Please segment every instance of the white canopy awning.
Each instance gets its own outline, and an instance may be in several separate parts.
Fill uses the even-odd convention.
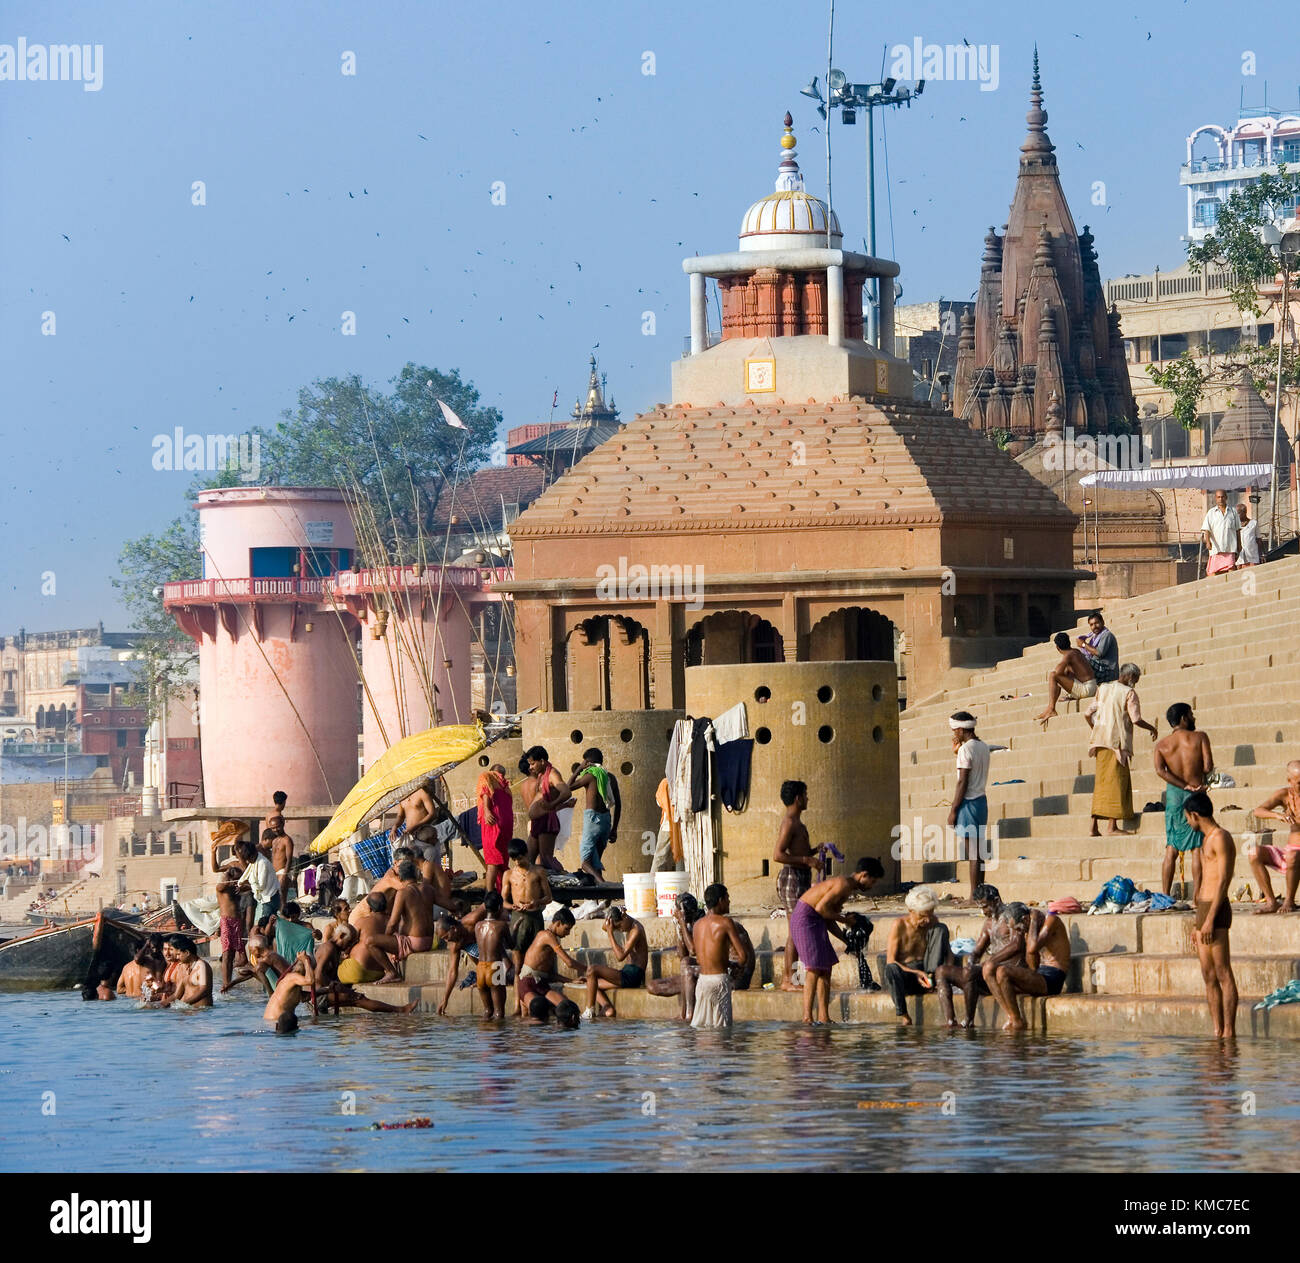
[[[1164,488],[1214,490],[1241,490],[1249,487],[1266,488],[1271,484],[1273,470],[1269,463],[1187,466],[1171,466],[1134,470],[1105,470],[1085,475],[1078,480],[1082,487],[1149,489]]]

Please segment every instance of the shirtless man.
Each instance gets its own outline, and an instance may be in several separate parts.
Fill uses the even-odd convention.
[[[553,898],[547,874],[541,866],[530,861],[528,845],[516,837],[509,842],[507,850],[509,866],[503,882],[503,905],[510,918],[509,925],[515,971],[518,977],[526,952],[533,939],[544,929],[543,911]]]
[[[416,831],[437,817],[438,810],[431,793],[432,781],[427,781],[399,803],[391,835],[395,839],[400,832],[414,836]]]
[[[277,816],[272,827],[271,858],[274,870],[279,883],[282,908],[288,901],[288,891],[294,848],[293,839],[285,832],[283,816]]]
[[[581,979],[585,969],[563,948],[562,941],[571,931],[575,923],[572,912],[566,908],[560,908],[553,917],[547,928],[536,935],[524,956],[523,962],[516,975],[516,989],[519,1002],[526,1003],[539,996],[558,1006],[565,1002],[563,990],[564,981],[556,973],[557,957]]]
[[[973,950],[968,956],[938,968],[935,975],[936,986],[945,1021],[950,1026],[956,1026],[952,994],[954,985],[962,990],[965,1000],[965,1017],[961,1024],[965,1028],[972,1027],[979,996],[989,992],[984,980],[982,964],[985,955],[1000,956],[1007,944],[1006,930],[999,919],[1003,906],[999,890],[990,884],[982,884],[974,891],[974,898],[986,918]]]
[[[395,970],[390,958],[373,945],[375,938],[386,933],[389,914],[384,895],[372,892],[354,909],[348,924],[359,933],[357,941],[350,949],[347,959],[340,962],[338,969],[338,980],[351,985],[375,983]]]
[[[1287,763],[1287,785],[1273,794],[1252,813],[1256,818],[1280,820],[1289,826],[1286,848],[1258,842],[1247,848],[1247,855],[1265,901],[1265,907],[1256,910],[1258,915],[1295,911],[1297,886],[1300,882],[1300,759]],[[1283,874],[1285,881],[1285,898],[1280,908],[1273,893],[1269,872],[1270,868]]]
[[[287,792],[278,789],[272,796],[272,805],[263,823],[263,829],[274,829],[277,818],[283,825],[285,810],[287,803]]]
[[[412,860],[404,860],[397,873],[401,884],[395,895],[384,935],[371,936],[369,942],[379,950],[390,954],[399,963],[412,954],[431,950],[434,942],[435,894],[433,888],[421,881],[417,867]],[[389,970],[381,979],[381,983],[401,982],[401,976]]]
[[[560,866],[554,856],[554,849],[560,826],[558,811],[572,805],[573,800],[564,778],[550,763],[548,753],[543,746],[533,746],[525,754],[530,775],[537,777],[536,795],[528,806],[529,827],[528,858],[550,871],[556,871]]]
[[[695,986],[694,1009],[691,1021],[692,1028],[723,1029],[732,1026],[731,981],[728,966],[732,952],[741,959],[745,958],[746,950],[735,923],[731,917],[728,890],[720,883],[714,883],[704,891],[706,913],[697,919],[692,930],[692,942],[699,965],[699,976]]]
[[[291,967],[280,975],[274,991],[270,997],[263,1013],[263,1020],[272,1024],[277,1034],[288,1034],[298,1029],[296,1010],[305,990],[314,990],[317,985],[316,965],[310,954],[305,952],[300,954]]]
[[[997,999],[1009,1019],[1005,1029],[1020,1030],[1027,1029],[1019,1005],[1018,995],[1055,996],[1061,993],[1067,980],[1071,953],[1069,931],[1065,923],[1057,914],[1034,908],[1029,911],[1025,927],[1025,961],[1023,965],[1010,961],[998,966],[994,975]]]
[[[1189,823],[1204,838],[1203,882],[1200,899],[1195,903],[1195,928],[1193,932],[1215,1036],[1221,1038],[1235,1038],[1238,993],[1232,968],[1229,941],[1232,916],[1228,890],[1235,863],[1235,845],[1231,834],[1214,821],[1212,802],[1204,791],[1196,791],[1183,806]]]
[[[616,778],[603,767],[603,753],[597,747],[584,751],[583,757],[586,763],[568,782],[570,794],[583,793],[583,818],[580,847],[580,867],[598,882],[604,881],[602,857],[606,847],[615,843],[621,815],[621,799]]]
[[[485,895],[483,903],[484,914],[475,927],[474,931],[478,952],[476,968],[476,987],[484,1006],[484,1016],[489,1019],[503,1019],[505,1015],[506,984],[508,972],[507,954],[510,944],[507,922],[502,915],[502,898],[497,891],[489,889]]]
[[[603,925],[620,968],[602,965],[589,965],[586,974],[587,990],[586,1009],[581,1015],[584,1021],[594,1018],[597,999],[601,998],[601,1015],[610,1018],[617,1017],[611,993],[620,988],[635,989],[644,986],[648,957],[648,944],[643,925],[624,909],[612,908]],[[620,946],[618,935],[624,940]]]
[[[142,998],[142,983],[147,971],[147,966],[151,957],[151,950],[147,944],[143,944],[139,949],[131,961],[127,962],[120,973],[116,988],[116,993],[130,998]]]
[[[444,1016],[458,979],[461,953],[471,944],[475,942],[475,926],[484,913],[481,907],[467,917],[457,918],[449,914],[442,914],[437,923],[437,933],[449,951],[446,983],[443,997],[436,1011],[439,1016]]]
[[[211,968],[206,961],[198,957],[194,943],[187,936],[176,934],[168,938],[180,966],[176,978],[175,990],[162,1000],[164,1007],[177,1003],[183,1003],[194,1008],[211,1007],[213,1002],[213,976]]]
[[[939,900],[932,887],[923,885],[912,888],[906,897],[907,914],[895,921],[890,933],[886,952],[885,981],[893,999],[900,1026],[912,1025],[906,1002],[907,995],[921,995],[934,990],[934,974],[940,966],[950,963],[947,930],[934,915]]]
[[[830,975],[838,956],[830,942],[830,927],[847,919],[842,909],[846,900],[870,889],[883,875],[883,867],[875,857],[864,857],[858,861],[852,874],[824,879],[812,886],[797,903],[790,919],[789,932],[795,939],[796,947],[805,969],[803,1020],[806,1024],[829,1023],[829,991]],[[701,956],[701,983],[706,968]],[[843,940],[843,934],[836,926],[834,933]],[[700,999],[697,986],[697,1013]]]
[[[1054,645],[1061,653],[1061,658],[1048,670],[1047,679],[1049,693],[1047,707],[1035,718],[1045,730],[1051,718],[1057,716],[1056,704],[1063,691],[1069,699],[1080,700],[1094,696],[1097,690],[1096,675],[1088,658],[1081,650],[1072,646],[1068,634],[1061,632],[1054,637]]]
[[[242,877],[242,868],[232,863],[219,877],[215,890],[218,908],[223,982],[221,989],[223,993],[230,990],[236,957],[244,955],[245,945],[244,927],[239,904],[239,887]]]
[[[1206,734],[1196,730],[1194,716],[1190,704],[1179,702],[1170,706],[1165,714],[1172,731],[1156,743],[1154,750],[1155,773],[1170,786],[1165,793],[1165,813],[1166,845],[1162,870],[1162,890],[1165,895],[1170,895],[1178,854],[1190,851],[1192,856],[1193,900],[1199,898],[1202,867],[1201,854],[1202,838],[1187,822],[1182,806],[1190,794],[1204,788],[1207,777],[1214,767],[1210,742]]]
[[[808,831],[801,818],[808,805],[807,787],[803,781],[787,780],[780,787],[780,799],[787,809],[781,821],[773,856],[774,862],[782,866],[777,875],[777,892],[788,918],[792,915],[796,904],[812,885],[814,872],[820,876],[820,861],[811,848]],[[781,990],[792,991],[800,989],[794,981],[794,971],[797,955],[793,935],[787,934]]]
[[[1005,928],[1006,944],[998,953],[990,953],[983,963],[982,972],[986,987],[1007,1017],[1002,1030],[1026,1029],[1017,1002],[1008,990],[1008,977],[1014,972],[1026,975],[1030,972],[1027,961],[1028,948],[1029,908],[1022,902],[1014,901],[1003,905],[1001,920]]]

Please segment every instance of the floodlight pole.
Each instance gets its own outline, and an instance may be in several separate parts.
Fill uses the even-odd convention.
[[[1286,336],[1287,312],[1289,297],[1289,259],[1279,251],[1283,274],[1281,314],[1278,329],[1278,351],[1275,387],[1275,410],[1272,440],[1272,457],[1271,464],[1272,480],[1271,509],[1268,547],[1271,554],[1275,543],[1277,496],[1277,433],[1280,421],[1280,407],[1282,386],[1283,355]],[[1295,496],[1295,488],[1291,487],[1291,494]]]

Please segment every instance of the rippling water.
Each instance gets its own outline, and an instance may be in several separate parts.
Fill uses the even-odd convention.
[[[84,1004],[76,993],[0,996],[0,1162],[1,1170],[316,1169],[686,1169],[1027,1170],[1293,1170],[1300,1106],[1292,1089],[1296,1044],[1244,1040],[1233,1050],[1208,1039],[1095,1040],[868,1027],[820,1029],[754,1023],[726,1032],[699,1032],[659,1022],[596,1023],[576,1031],[352,1012],[307,1024],[292,1038],[261,1030],[261,1001],[249,993],[204,1012],[145,1011],[128,1002]],[[369,1123],[431,1117],[432,1130],[375,1132]],[[41,1113],[46,1092],[54,1092],[54,1115]]]

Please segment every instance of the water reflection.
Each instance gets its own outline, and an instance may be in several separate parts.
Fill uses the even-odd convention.
[[[181,1155],[196,1169],[445,1169],[682,1169],[1039,1170],[1046,1145],[1057,1170],[1267,1170],[1287,1167],[1300,1108],[1286,1092],[1294,1045],[1245,1040],[1235,1047],[1207,1039],[1090,1040],[882,1027],[749,1025],[729,1032],[697,1032],[660,1023],[596,1024],[577,1031],[352,1013],[306,1025],[294,1038],[277,1038],[260,1030],[260,1003],[251,994],[204,1013],[169,1015],[48,995],[0,997],[7,1071],[0,1075],[0,1170],[130,1169],[140,1162],[164,1169]],[[430,1131],[372,1131],[369,1124],[425,1116],[435,1120]],[[57,1115],[41,1114],[43,1091],[56,1092]]]

